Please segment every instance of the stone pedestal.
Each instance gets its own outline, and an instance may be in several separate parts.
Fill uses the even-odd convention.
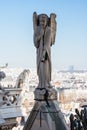
[[[64,117],[60,109],[59,108],[57,101],[57,93],[55,89],[53,88],[48,89],[44,88],[36,88],[35,93],[35,100],[36,100],[33,108],[28,118],[23,130],[68,130],[68,128],[65,121]]]

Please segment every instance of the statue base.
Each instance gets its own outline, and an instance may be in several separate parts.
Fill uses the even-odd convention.
[[[36,88],[34,93],[35,97],[35,100],[39,101],[50,100],[57,100],[57,90],[56,92],[55,88]]]
[[[36,100],[33,108],[27,120],[27,122],[26,122],[24,127],[23,130],[69,130],[68,125],[67,127],[66,122],[62,113],[60,109],[59,108],[57,101],[57,91],[53,88],[49,89],[43,88],[36,88],[35,93],[35,100]]]

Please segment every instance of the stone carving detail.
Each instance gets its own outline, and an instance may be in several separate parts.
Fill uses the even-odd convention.
[[[27,87],[29,78],[30,71],[26,69],[22,72],[21,72],[17,79],[15,87],[16,86],[18,88],[20,88]]]
[[[46,14],[42,14],[38,15],[36,14],[38,13],[34,12],[33,17],[34,34],[34,44],[37,50],[37,72],[39,80],[39,84],[38,87],[41,88],[47,88],[51,87],[50,83],[51,79],[51,47],[54,43],[55,42],[56,28],[56,19],[55,21],[56,15],[52,13],[49,18]]]
[[[15,94],[13,95],[7,95],[3,96],[3,101],[7,102],[4,104],[7,106],[13,106],[18,105],[19,94]]]
[[[15,106],[20,105],[18,103],[21,91],[23,91],[19,88],[4,88],[0,87],[0,106],[5,107],[11,106]]]

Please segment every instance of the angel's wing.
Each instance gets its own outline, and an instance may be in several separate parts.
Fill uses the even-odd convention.
[[[34,12],[33,15],[33,26],[35,32],[37,26],[37,22],[38,16],[36,12]]]
[[[56,26],[57,24],[55,19],[56,17],[56,15],[52,13],[50,16],[50,21],[51,33],[51,45],[55,43],[56,30]]]

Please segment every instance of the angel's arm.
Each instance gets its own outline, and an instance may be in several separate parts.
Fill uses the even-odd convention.
[[[38,21],[38,16],[36,12],[34,12],[33,15],[33,20],[34,34],[34,44],[37,49],[39,47],[40,41],[42,38],[44,34],[44,29],[40,27],[39,28]]]
[[[34,35],[34,44],[37,49],[39,46],[38,39],[38,35],[37,30],[38,30],[37,26],[37,22],[38,16],[36,12],[34,12],[33,15],[33,23]]]

